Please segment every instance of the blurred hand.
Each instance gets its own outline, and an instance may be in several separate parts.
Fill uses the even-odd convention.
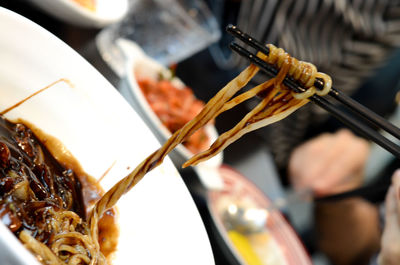
[[[385,225],[383,233],[381,240],[381,251],[378,258],[378,263],[381,265],[394,265],[399,264],[400,258],[400,196],[400,170],[397,170],[393,176],[392,181],[392,185],[389,190],[386,197],[385,206]]]
[[[310,188],[318,195],[325,195],[339,192],[356,187],[361,184],[364,166],[368,156],[369,150],[369,145],[367,141],[354,135],[351,131],[344,129],[332,134],[323,134],[307,142],[295,149],[291,156],[289,163],[289,177],[292,184],[296,189]]]

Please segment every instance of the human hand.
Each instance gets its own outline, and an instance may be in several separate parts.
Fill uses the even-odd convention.
[[[350,131],[346,129],[342,129],[335,133],[331,134],[323,134],[311,140],[296,148],[292,154],[289,163],[289,177],[292,184],[296,189],[310,188],[318,195],[325,195],[344,191],[360,185],[362,178],[363,169],[369,153],[369,145],[367,141],[361,138],[356,136]]]
[[[400,194],[400,170],[397,170],[394,174],[392,178],[392,184],[387,194],[385,204],[385,225],[381,239],[381,251],[378,258],[378,264],[383,265],[395,265],[399,264],[400,258]]]

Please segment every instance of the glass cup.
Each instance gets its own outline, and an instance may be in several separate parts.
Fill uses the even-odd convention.
[[[96,39],[96,44],[101,56],[116,73],[122,77],[124,74],[124,54],[117,44],[119,39],[123,39],[135,42],[150,56],[162,64],[167,66],[182,60],[205,48],[219,39],[221,35],[218,24],[215,18],[202,0],[132,0],[130,4],[130,10],[125,18],[120,22],[103,29],[98,35]]]

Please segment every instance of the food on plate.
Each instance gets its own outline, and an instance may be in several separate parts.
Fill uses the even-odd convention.
[[[229,232],[228,230],[228,236],[239,253],[246,263],[246,264],[251,265],[263,265],[263,263],[254,250],[251,244],[246,236],[234,230],[230,230]]]
[[[264,264],[271,265],[283,265],[287,264],[285,261],[284,254],[276,239],[269,233],[267,229],[266,229],[261,232],[249,235],[245,235],[249,241],[249,243],[252,247],[258,257],[263,260]]]
[[[196,155],[186,162],[183,166],[194,165],[213,156],[246,133],[280,120],[307,103],[307,98],[315,93],[323,95],[330,91],[331,81],[327,75],[317,72],[314,65],[297,61],[281,49],[270,46],[270,55],[258,54],[260,58],[277,67],[279,71],[277,76],[235,97],[236,93],[252,79],[259,69],[254,64],[248,67],[213,97],[196,116],[179,129],[157,150],[150,155],[129,174],[98,199],[86,217],[85,212],[88,206],[84,204],[85,187],[94,187],[84,179],[80,179],[68,168],[52,173],[53,163],[48,162],[53,160],[35,138],[29,129],[23,124],[12,125],[5,123],[0,146],[0,160],[2,167],[1,195],[2,200],[2,220],[38,258],[43,264],[103,264],[107,262],[102,247],[103,239],[115,237],[111,236],[101,238],[103,230],[107,230],[111,225],[102,225],[102,219],[124,194],[137,184],[147,173],[161,164],[166,156],[176,147],[223,112],[252,97],[257,96],[261,97],[261,102],[242,119],[234,128],[220,136],[209,149]],[[306,87],[307,91],[301,94],[294,93],[286,88],[282,83],[287,74]],[[323,91],[317,91],[313,86],[315,78],[321,78],[325,85]]]
[[[81,6],[85,8],[86,8],[91,11],[95,11],[96,9],[96,0],[72,0]]]
[[[249,265],[284,265],[286,264],[284,256],[278,244],[274,238],[270,234],[265,228],[264,230],[256,233],[246,234],[233,230],[228,230],[228,236],[236,250],[237,250],[242,259]]]
[[[160,77],[158,81],[150,78],[143,78],[137,77],[139,86],[151,108],[165,127],[167,127],[170,132],[173,133],[181,128],[198,114],[204,106],[203,102],[197,99],[190,88],[179,83],[174,84],[171,80]],[[209,138],[204,128],[200,128],[199,130],[183,142],[184,146],[189,149],[193,154],[205,150],[209,147]]]
[[[285,265],[286,263],[282,252],[278,244],[274,238],[270,234],[265,228],[264,230],[256,233],[246,234],[239,232],[235,230],[230,230],[227,232],[228,236],[232,243],[235,248],[244,261],[249,265]]]
[[[0,118],[0,219],[23,243],[30,250],[45,264],[89,264],[96,252],[96,248],[90,237],[90,229],[86,223],[87,209],[103,194],[99,186],[79,169],[79,165],[75,163],[76,172],[59,164],[28,127],[22,123],[12,123]],[[100,248],[103,253],[102,257],[107,257],[115,250],[118,233],[113,209],[107,211],[103,218],[99,221],[100,231]],[[63,162],[72,164],[76,162],[71,160]],[[55,139],[48,138],[49,142]]]

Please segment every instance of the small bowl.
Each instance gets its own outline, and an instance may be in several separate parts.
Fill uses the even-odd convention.
[[[160,120],[150,107],[136,80],[135,74],[152,79],[157,79],[160,73],[168,74],[169,70],[159,63],[145,54],[141,48],[136,43],[122,39],[118,41],[119,47],[123,50],[127,58],[125,72],[126,76],[124,81],[121,86],[122,93],[139,113],[161,143],[163,143],[172,135],[168,128],[164,126]],[[194,167],[194,169],[202,182],[207,188],[214,189],[222,189],[222,182],[219,176],[218,168],[222,164],[223,154],[219,153],[218,155]],[[182,144],[176,147],[170,154],[171,159],[178,168],[185,162],[194,155]],[[214,125],[210,124],[205,126],[205,130],[210,140],[210,144],[218,138],[218,133]],[[184,85],[180,79],[175,77],[171,82],[175,82],[178,87]]]
[[[28,0],[32,3],[50,15],[67,23],[79,26],[93,28],[100,28],[119,21],[126,15],[129,5],[128,0],[95,0],[95,10],[92,11],[72,0]]]

